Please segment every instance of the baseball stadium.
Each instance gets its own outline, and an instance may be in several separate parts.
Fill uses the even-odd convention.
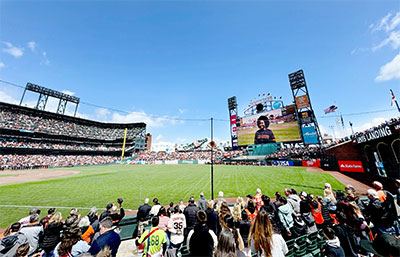
[[[225,256],[255,257],[350,256],[400,256],[400,110],[396,97],[400,69],[394,67],[400,56],[381,68],[373,83],[387,83],[386,88],[367,95],[349,85],[340,89],[350,91],[341,103],[342,92],[334,97],[331,81],[353,83],[353,74],[331,79],[318,66],[324,62],[319,58],[313,59],[314,65],[296,60],[294,66],[289,62],[280,62],[276,72],[236,70],[237,61],[224,56],[223,65],[217,52],[241,47],[216,35],[229,32],[249,50],[270,40],[249,28],[262,24],[267,27],[272,18],[265,18],[261,10],[276,5],[279,15],[284,15],[286,7],[295,12],[300,8],[314,14],[318,7],[293,3],[297,8],[273,1],[248,4],[240,1],[229,7],[223,2],[154,3],[100,2],[90,7],[86,1],[58,4],[39,1],[37,7],[31,3],[2,3],[0,23],[5,29],[1,39],[0,72],[0,256],[59,257],[96,256],[102,257]],[[17,44],[18,33],[7,26],[17,27],[20,21],[13,16],[19,8],[33,20],[29,27],[53,29],[48,17],[66,30],[54,33],[56,38]],[[398,33],[400,28],[400,12],[392,13],[393,1],[384,8],[373,1],[369,3],[370,33]],[[69,51],[78,47],[70,37],[74,30],[96,47],[82,45],[82,52],[89,51],[82,58]],[[48,52],[61,44],[61,39],[71,43],[60,57],[51,61]],[[392,36],[391,41],[376,44],[368,51],[372,53],[386,47],[399,48]],[[242,24],[221,10],[226,8],[237,14],[249,11]],[[197,55],[196,51],[215,50],[215,37],[228,45],[217,47],[216,58],[210,53]],[[95,30],[84,27],[98,24],[87,21],[86,17],[98,17],[103,27]],[[120,52],[129,48],[123,40],[133,44],[134,51],[123,58]],[[257,44],[238,36],[237,32],[261,39]],[[199,45],[187,46],[201,38],[196,33],[204,33],[208,40]],[[213,74],[219,66],[229,68],[232,73]],[[116,46],[116,56],[103,53],[110,45]],[[157,64],[134,60],[149,55]],[[76,9],[76,21],[67,19],[65,14]],[[391,109],[384,109],[378,99],[384,99],[391,103]],[[350,53],[355,58],[368,50],[358,48]],[[205,72],[194,81],[191,68]],[[70,65],[68,58],[82,61],[82,67]],[[148,39],[122,34],[125,30],[137,33]],[[245,63],[255,56],[249,52],[240,59]],[[348,19],[362,27],[366,24],[349,15]],[[79,70],[92,76],[84,82]],[[28,59],[41,58],[36,68]],[[217,86],[219,74],[228,82]],[[328,3],[320,6],[331,6],[343,10],[339,4]],[[278,27],[287,28],[284,22],[274,21]],[[354,103],[356,91],[363,100]],[[257,86],[243,86],[247,80]],[[173,87],[176,82],[190,86]],[[316,33],[322,38],[327,35],[320,31]],[[301,21],[311,27],[312,21]],[[35,30],[21,29],[26,34]],[[323,80],[331,86],[323,88]],[[166,40],[154,43],[153,38]],[[102,39],[113,34],[114,39]],[[258,75],[251,79],[251,71]],[[159,26],[171,29],[163,31]],[[353,33],[340,31],[349,36]]]

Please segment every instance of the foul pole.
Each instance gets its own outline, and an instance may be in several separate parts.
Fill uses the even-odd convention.
[[[122,160],[124,156],[125,147],[126,141],[127,132],[127,128],[126,127],[124,133],[124,137],[122,151],[120,162],[120,164],[122,164]]]

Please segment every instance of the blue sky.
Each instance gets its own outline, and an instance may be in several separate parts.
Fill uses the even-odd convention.
[[[322,110],[335,103],[340,113],[347,114],[392,109],[391,111],[361,115],[344,116],[345,123],[352,121],[356,130],[360,130],[389,118],[399,116],[395,108],[390,106],[389,88],[400,98],[400,1],[160,1],[3,1],[0,5],[0,79],[24,86],[30,82],[61,91],[70,91],[84,102],[126,111],[122,113],[81,104],[78,109],[79,115],[91,119],[119,122],[146,122],[156,144],[185,143],[209,136],[209,121],[172,120],[168,118],[197,119],[216,118],[214,135],[220,141],[230,139],[227,104],[227,98],[237,96],[240,115],[251,99],[263,93],[282,96],[286,105],[293,101],[287,75],[299,69],[304,69],[313,107],[323,131],[332,132],[328,126],[336,125],[336,135],[345,134],[335,122],[335,117],[328,118]],[[21,89],[0,82],[0,101],[16,102],[22,95]],[[28,93],[25,104],[32,105],[36,96]],[[48,108],[56,108],[51,101]]]

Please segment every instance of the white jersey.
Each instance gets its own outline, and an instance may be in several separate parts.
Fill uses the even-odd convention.
[[[171,243],[175,244],[176,245],[182,243],[184,240],[184,236],[183,232],[186,227],[186,220],[184,214],[178,213],[177,214],[173,214],[170,218],[168,224],[168,229],[171,233],[170,238]]]

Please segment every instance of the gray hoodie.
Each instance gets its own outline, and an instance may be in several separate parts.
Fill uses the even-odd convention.
[[[299,213],[300,211],[300,203],[301,199],[296,195],[292,194],[287,197],[287,200],[290,205],[295,213]]]

